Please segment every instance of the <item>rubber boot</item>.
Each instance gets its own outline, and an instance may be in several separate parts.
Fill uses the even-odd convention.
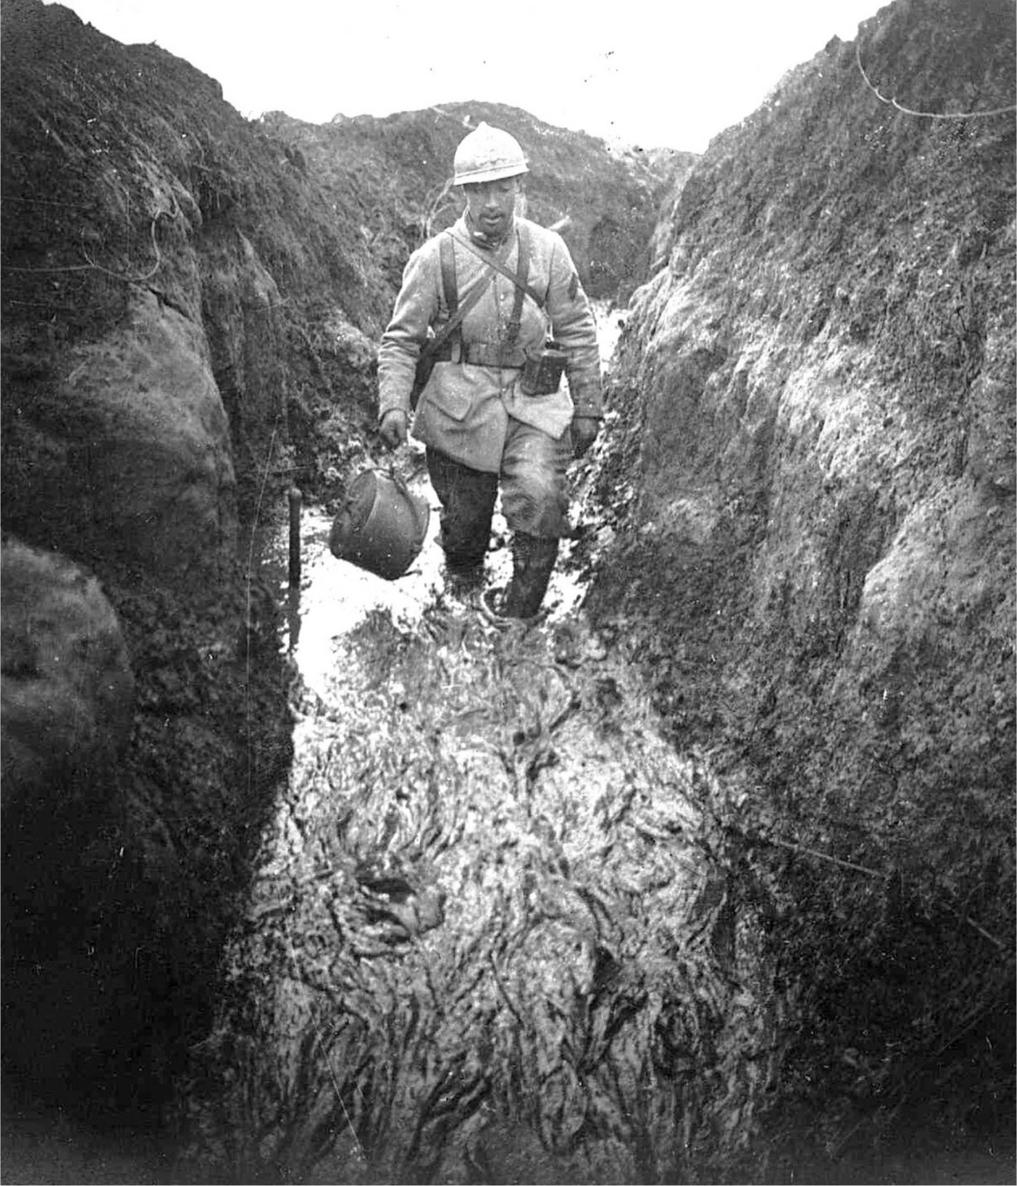
[[[537,537],[519,532],[513,538],[512,546],[514,571],[512,578],[504,593],[499,610],[502,616],[516,618],[529,618],[535,616],[541,606],[558,553],[559,542],[557,538]]]

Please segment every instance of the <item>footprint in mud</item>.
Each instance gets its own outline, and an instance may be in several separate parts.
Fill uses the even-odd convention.
[[[439,891],[416,889],[405,877],[378,868],[368,863],[362,863],[356,869],[355,876],[363,896],[365,917],[369,923],[391,923],[391,942],[404,942],[443,923],[445,895]]]

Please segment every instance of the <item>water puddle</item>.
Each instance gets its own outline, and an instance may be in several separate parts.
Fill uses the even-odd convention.
[[[400,579],[388,581],[330,554],[328,543],[333,517],[314,503],[301,509],[301,571],[299,586],[291,586],[287,575],[289,530],[285,522],[276,527],[266,542],[262,570],[275,589],[286,616],[279,643],[290,656],[304,685],[324,700],[328,700],[339,654],[344,650],[342,639],[374,612],[386,613],[401,631],[412,632],[418,629],[423,615],[438,604],[444,590],[443,553],[438,543],[440,503],[425,475],[408,479],[409,488],[426,499],[432,513],[422,550],[410,570]],[[577,612],[586,591],[569,565],[572,541],[564,541],[545,601],[549,621],[558,622]],[[512,567],[508,530],[500,513],[496,513],[486,567],[489,585],[503,585],[510,579]]]
[[[291,585],[288,576],[289,527],[282,523],[267,542],[262,569],[278,590],[279,600],[285,611],[285,623],[280,633],[280,646],[289,654],[304,685],[323,699],[328,699],[340,638],[354,629],[371,611],[384,610],[402,629],[413,630],[427,605],[434,603],[442,587],[442,553],[436,542],[438,505],[428,483],[416,480],[411,484],[414,492],[426,496],[431,513],[427,536],[419,557],[405,577],[389,582],[330,554],[328,543],[333,516],[315,504],[304,506],[301,512],[301,572],[298,586]]]

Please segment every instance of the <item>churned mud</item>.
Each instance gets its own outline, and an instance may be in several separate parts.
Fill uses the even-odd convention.
[[[754,995],[751,941],[741,942],[703,841],[702,769],[670,750],[633,674],[612,661],[576,615],[501,631],[467,608],[443,608],[431,601],[409,622],[393,604],[326,638],[311,607],[294,649],[294,765],[263,840],[247,911],[226,947],[227,983],[215,1030],[201,1055],[207,1089],[192,1096],[195,1166],[215,1166],[234,1180],[434,1180],[641,1180],[673,1171],[691,1148],[712,1101],[695,1065],[703,1056],[722,1065],[749,1032],[763,1056],[767,1024]],[[765,1078],[765,1058],[742,1083],[746,1064],[740,1055],[727,1069],[746,1109]],[[690,1079],[660,1073],[682,1048],[689,1056]]]

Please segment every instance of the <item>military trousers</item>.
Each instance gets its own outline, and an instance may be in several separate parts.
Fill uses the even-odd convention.
[[[500,490],[502,512],[510,531],[540,538],[560,538],[570,534],[568,515],[567,467],[572,458],[571,436],[568,429],[557,439],[529,425],[510,418],[499,473],[481,472],[430,447],[425,450],[429,475],[441,505],[441,542],[450,569],[463,570],[481,563],[489,545],[492,517]]]

